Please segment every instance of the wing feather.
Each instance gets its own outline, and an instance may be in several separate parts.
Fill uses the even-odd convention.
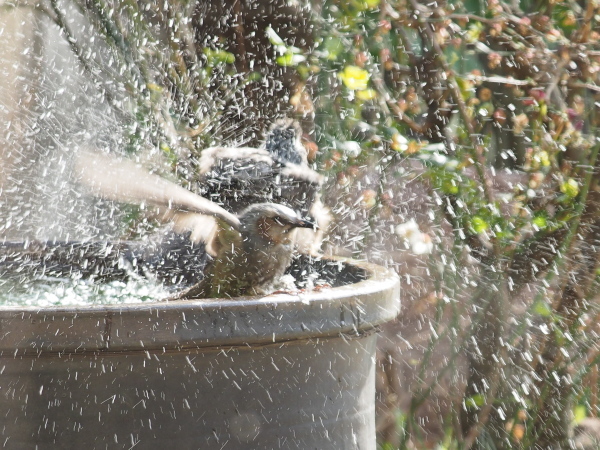
[[[105,154],[82,151],[76,157],[74,167],[75,178],[81,184],[86,186],[96,195],[120,202],[139,203],[145,203],[173,210],[191,212],[214,217],[226,223],[235,229],[239,229],[240,224],[238,218],[210,200],[203,198],[180,186],[159,176],[150,173],[130,160],[109,156]]]

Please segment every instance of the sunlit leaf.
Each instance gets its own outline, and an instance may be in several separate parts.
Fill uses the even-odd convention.
[[[549,167],[551,163],[550,160],[550,156],[547,151],[537,151],[533,156],[534,167]]]
[[[460,90],[462,96],[465,100],[472,96],[473,86],[473,82],[460,77],[456,77],[456,82]]]
[[[367,88],[370,77],[370,74],[365,70],[357,66],[351,65],[345,67],[343,71],[338,74],[339,77],[347,88],[353,90],[363,90]]]
[[[577,181],[572,178],[570,178],[563,182],[560,186],[560,191],[564,194],[570,198],[576,198],[579,193],[579,186]]]
[[[473,216],[470,223],[471,227],[475,233],[482,233],[489,229],[490,226],[489,223],[480,216]]]
[[[533,312],[538,315],[544,317],[548,317],[552,315],[552,311],[550,307],[545,301],[541,300],[542,301],[537,301],[533,306]]]
[[[366,3],[367,8],[372,9],[376,8],[380,5],[380,1],[382,0],[364,0],[365,5]]]
[[[392,141],[390,146],[392,150],[403,152],[407,150],[408,148],[408,139],[396,131],[392,136]]]
[[[577,423],[581,422],[581,421],[587,417],[587,410],[585,406],[583,405],[579,405],[574,408],[574,422]]]
[[[302,55],[291,53],[287,53],[283,55],[276,58],[276,61],[278,65],[286,67],[287,66],[295,66],[302,62],[303,62],[307,59]]]
[[[283,40],[275,31],[272,27],[268,26],[265,31],[265,32],[270,43],[275,46],[285,46],[285,42]]]
[[[533,223],[537,228],[542,229],[546,228],[548,224],[547,222],[547,218],[543,215],[538,215],[533,219]]]
[[[479,37],[484,30],[485,29],[484,25],[480,22],[476,21],[473,22],[472,21],[465,36],[467,42],[477,42],[479,39]]]
[[[208,66],[214,66],[220,64],[231,64],[235,62],[235,56],[233,53],[218,49],[216,50],[208,48],[204,48],[203,51],[207,58]]]
[[[361,100],[366,101],[375,99],[377,96],[376,90],[372,89],[363,89],[365,90],[361,90],[356,93],[356,97]]]
[[[302,50],[297,47],[285,44],[283,40],[271,27],[267,27],[266,32],[268,39],[275,48],[275,51],[281,55],[276,58],[276,63],[281,66],[287,67],[288,66],[296,66],[307,59],[302,53]]]
[[[460,177],[453,171],[447,171],[443,165],[435,165],[436,169],[431,171],[432,178],[435,188],[440,190],[447,195],[457,195],[460,191],[459,187]],[[433,155],[425,153],[419,153],[419,157],[424,160],[429,160]]]
[[[150,91],[158,92],[162,92],[163,90],[163,88],[157,84],[153,83],[149,83],[148,82],[147,87]]]

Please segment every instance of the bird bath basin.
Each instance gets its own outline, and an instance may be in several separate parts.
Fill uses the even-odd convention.
[[[257,297],[61,307],[0,307],[0,413],[3,418],[0,437],[6,448],[141,448],[263,449],[280,448],[321,449],[375,449],[374,405],[375,401],[375,345],[377,325],[393,319],[399,312],[399,280],[393,271],[371,264],[347,260],[321,260],[319,270],[336,280],[331,287],[318,291]]]

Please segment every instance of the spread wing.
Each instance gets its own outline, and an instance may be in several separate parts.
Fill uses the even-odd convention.
[[[193,213],[213,217],[227,224],[235,229],[239,229],[240,224],[238,218],[210,200],[203,198],[180,186],[159,176],[150,173],[130,160],[113,157],[103,154],[86,151],[79,153],[76,157],[74,167],[75,178],[79,183],[88,187],[95,195],[117,201],[132,203],[145,203],[169,210]]]

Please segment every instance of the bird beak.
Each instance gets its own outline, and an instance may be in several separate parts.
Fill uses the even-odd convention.
[[[308,220],[300,219],[299,219],[293,224],[295,227],[302,228],[311,228],[315,231],[319,229],[319,228],[316,223],[312,222]]]

